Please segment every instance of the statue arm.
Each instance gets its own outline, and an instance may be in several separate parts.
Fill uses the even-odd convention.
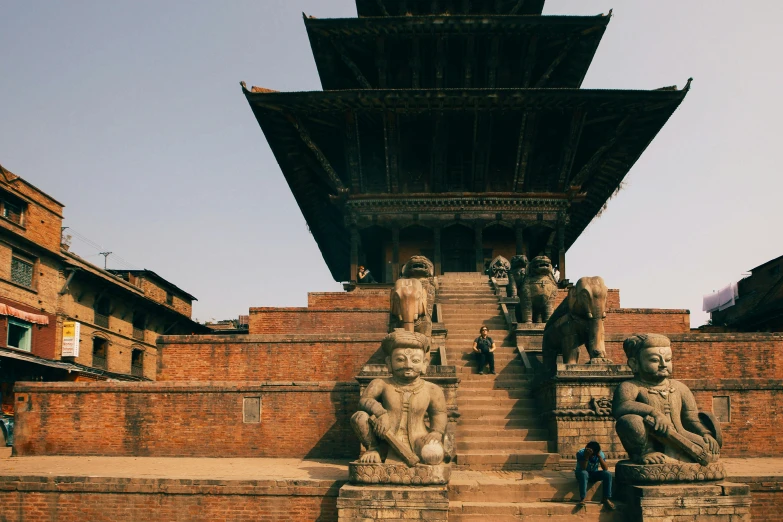
[[[613,399],[613,416],[617,419],[625,415],[631,414],[640,416],[644,418],[649,415],[653,415],[655,411],[653,407],[647,404],[637,401],[638,392],[638,388],[630,382],[627,381],[622,383],[616,388]]]
[[[699,410],[692,392],[686,386],[677,381],[677,386],[680,392],[682,405],[681,416],[681,420],[685,429],[701,436],[708,435],[713,436],[712,431],[703,424],[699,418]]]
[[[445,397],[441,388],[436,385],[432,384],[431,394],[431,398],[428,410],[430,421],[430,429],[432,432],[436,432],[442,435],[445,433],[448,420],[447,415],[447,409]]]
[[[363,394],[359,401],[359,409],[377,417],[384,415],[387,411],[378,400],[382,395],[387,384],[381,379],[373,379]]]

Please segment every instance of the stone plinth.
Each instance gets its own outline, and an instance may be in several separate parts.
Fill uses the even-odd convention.
[[[346,484],[340,489],[337,501],[338,522],[363,522],[369,520],[412,520],[447,521],[449,504],[447,486],[423,486],[419,487],[379,485],[375,486]]]
[[[658,464],[634,464],[629,461],[622,461],[617,464],[615,473],[618,481],[629,484],[657,484],[666,483],[699,482],[721,480],[726,479],[726,472],[722,462],[715,462],[704,465],[697,463],[674,461]]]
[[[550,432],[557,445],[556,452],[563,458],[575,458],[576,452],[584,447],[587,441],[597,440],[608,459],[623,458],[627,456],[614,428],[615,420],[612,416],[612,399],[616,386],[621,382],[632,378],[633,374],[628,366],[617,364],[582,364],[570,365],[558,364],[556,376],[543,382],[537,395],[539,406],[547,419]]]
[[[750,508],[751,498],[748,485],[722,482],[710,484],[675,484],[640,486],[629,486],[626,491],[626,517],[629,522],[746,522],[751,520]]]
[[[369,463],[351,462],[349,466],[349,479],[352,484],[383,484],[406,485],[442,485],[448,483],[451,472],[451,466],[447,464],[430,465],[420,464],[409,468],[406,464],[380,463]]]

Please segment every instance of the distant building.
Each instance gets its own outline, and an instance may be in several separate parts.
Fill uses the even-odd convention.
[[[713,326],[723,326],[742,331],[755,331],[778,332],[783,331],[783,255],[751,269],[751,275],[738,282],[738,296],[733,305],[724,309],[711,312]]]
[[[215,322],[206,322],[205,326],[211,330],[215,334],[245,334],[249,333],[249,315],[241,315],[236,319],[222,320]]]
[[[207,328],[191,320],[191,307],[194,297],[149,270],[104,270],[68,251],[68,246],[61,244],[63,205],[29,183],[0,166],[0,388],[5,409],[9,409],[13,383],[20,380],[155,380],[157,365],[156,337],[163,334],[207,333]]]

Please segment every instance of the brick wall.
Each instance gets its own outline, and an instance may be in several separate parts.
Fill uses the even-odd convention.
[[[361,286],[350,292],[328,292],[308,293],[308,308],[312,310],[316,309],[339,310],[355,310],[378,309],[388,310],[390,302],[390,293],[393,285],[386,285],[386,287],[369,289]]]
[[[350,311],[337,309],[333,310],[311,310],[307,308],[250,308],[249,327],[249,334],[283,334],[296,333],[311,334],[342,333],[346,334],[361,333],[387,332],[389,315],[388,302],[386,308]]]
[[[607,304],[606,306],[607,310],[612,310],[620,308],[620,293],[619,289],[608,289],[607,296]],[[559,289],[556,297],[555,304],[555,308],[566,298],[568,294],[568,290],[564,289]]]
[[[665,334],[684,333],[690,332],[690,315],[688,310],[662,309],[616,308],[608,311],[604,326],[606,334],[622,333],[629,334],[639,332],[652,332]]]
[[[386,333],[376,334],[356,334],[349,336],[323,335],[243,335],[221,336],[164,336],[158,339],[159,363],[158,380],[171,381],[352,381],[366,363],[383,363],[383,356],[379,344]]]
[[[359,444],[350,427],[349,418],[357,409],[358,385],[346,383],[257,383],[245,385],[221,382],[205,383],[16,383],[16,406],[15,455],[83,455],[181,457],[271,457],[340,459],[358,457]],[[261,401],[261,423],[248,423],[243,415],[245,399],[259,397]]]
[[[142,520],[160,520],[178,522],[230,520],[240,522],[247,521],[276,522],[301,521],[337,522],[336,499],[342,482],[326,480],[273,480],[245,481],[138,479],[122,479],[98,477],[27,477],[9,476],[0,478],[0,520],[7,522],[75,522],[93,521],[136,522]]]
[[[780,476],[762,477],[753,476],[755,477],[731,477],[732,482],[747,483],[750,487],[752,501],[751,508],[751,516],[753,521],[774,522],[783,522],[783,482]]]

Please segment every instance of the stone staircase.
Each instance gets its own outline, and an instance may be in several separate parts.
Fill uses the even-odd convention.
[[[450,363],[455,365],[461,381],[458,390],[457,401],[461,415],[458,426],[456,468],[449,485],[449,521],[474,522],[490,520],[497,522],[549,520],[581,520],[593,522],[619,522],[624,519],[619,512],[609,512],[602,510],[600,484],[592,484],[588,492],[587,505],[581,509],[576,503],[578,493],[573,471],[557,471],[560,462],[557,454],[549,453],[549,432],[540,420],[536,410],[532,387],[533,375],[527,373],[517,349],[513,334],[508,332],[506,323],[487,276],[479,273],[447,273],[441,276],[438,297],[448,334],[446,345]],[[476,359],[472,352],[472,344],[482,325],[487,326],[496,345],[495,360],[496,375],[478,375]],[[540,350],[541,328],[534,328],[519,340],[531,351]]]
[[[539,421],[532,395],[532,375],[527,374],[499,306],[497,297],[493,293],[487,276],[479,273],[447,273],[441,276],[438,297],[448,334],[446,344],[450,362],[456,366],[460,382],[457,399],[461,415],[458,427],[457,452],[457,464],[460,469],[481,470],[517,470],[552,469],[559,461],[559,456],[548,452],[548,431]],[[497,375],[478,375],[476,359],[472,352],[472,344],[482,325],[487,326],[497,347],[495,354],[495,368]]]
[[[577,488],[572,472],[537,471],[533,472],[483,472],[463,470],[453,473],[449,486],[449,522],[474,522],[490,520],[494,522],[510,522],[547,520],[556,521],[577,520],[595,522],[621,522],[626,519],[620,511],[606,511],[600,502],[602,495],[600,484],[591,484],[586,499],[588,504],[582,508],[576,504]]]

